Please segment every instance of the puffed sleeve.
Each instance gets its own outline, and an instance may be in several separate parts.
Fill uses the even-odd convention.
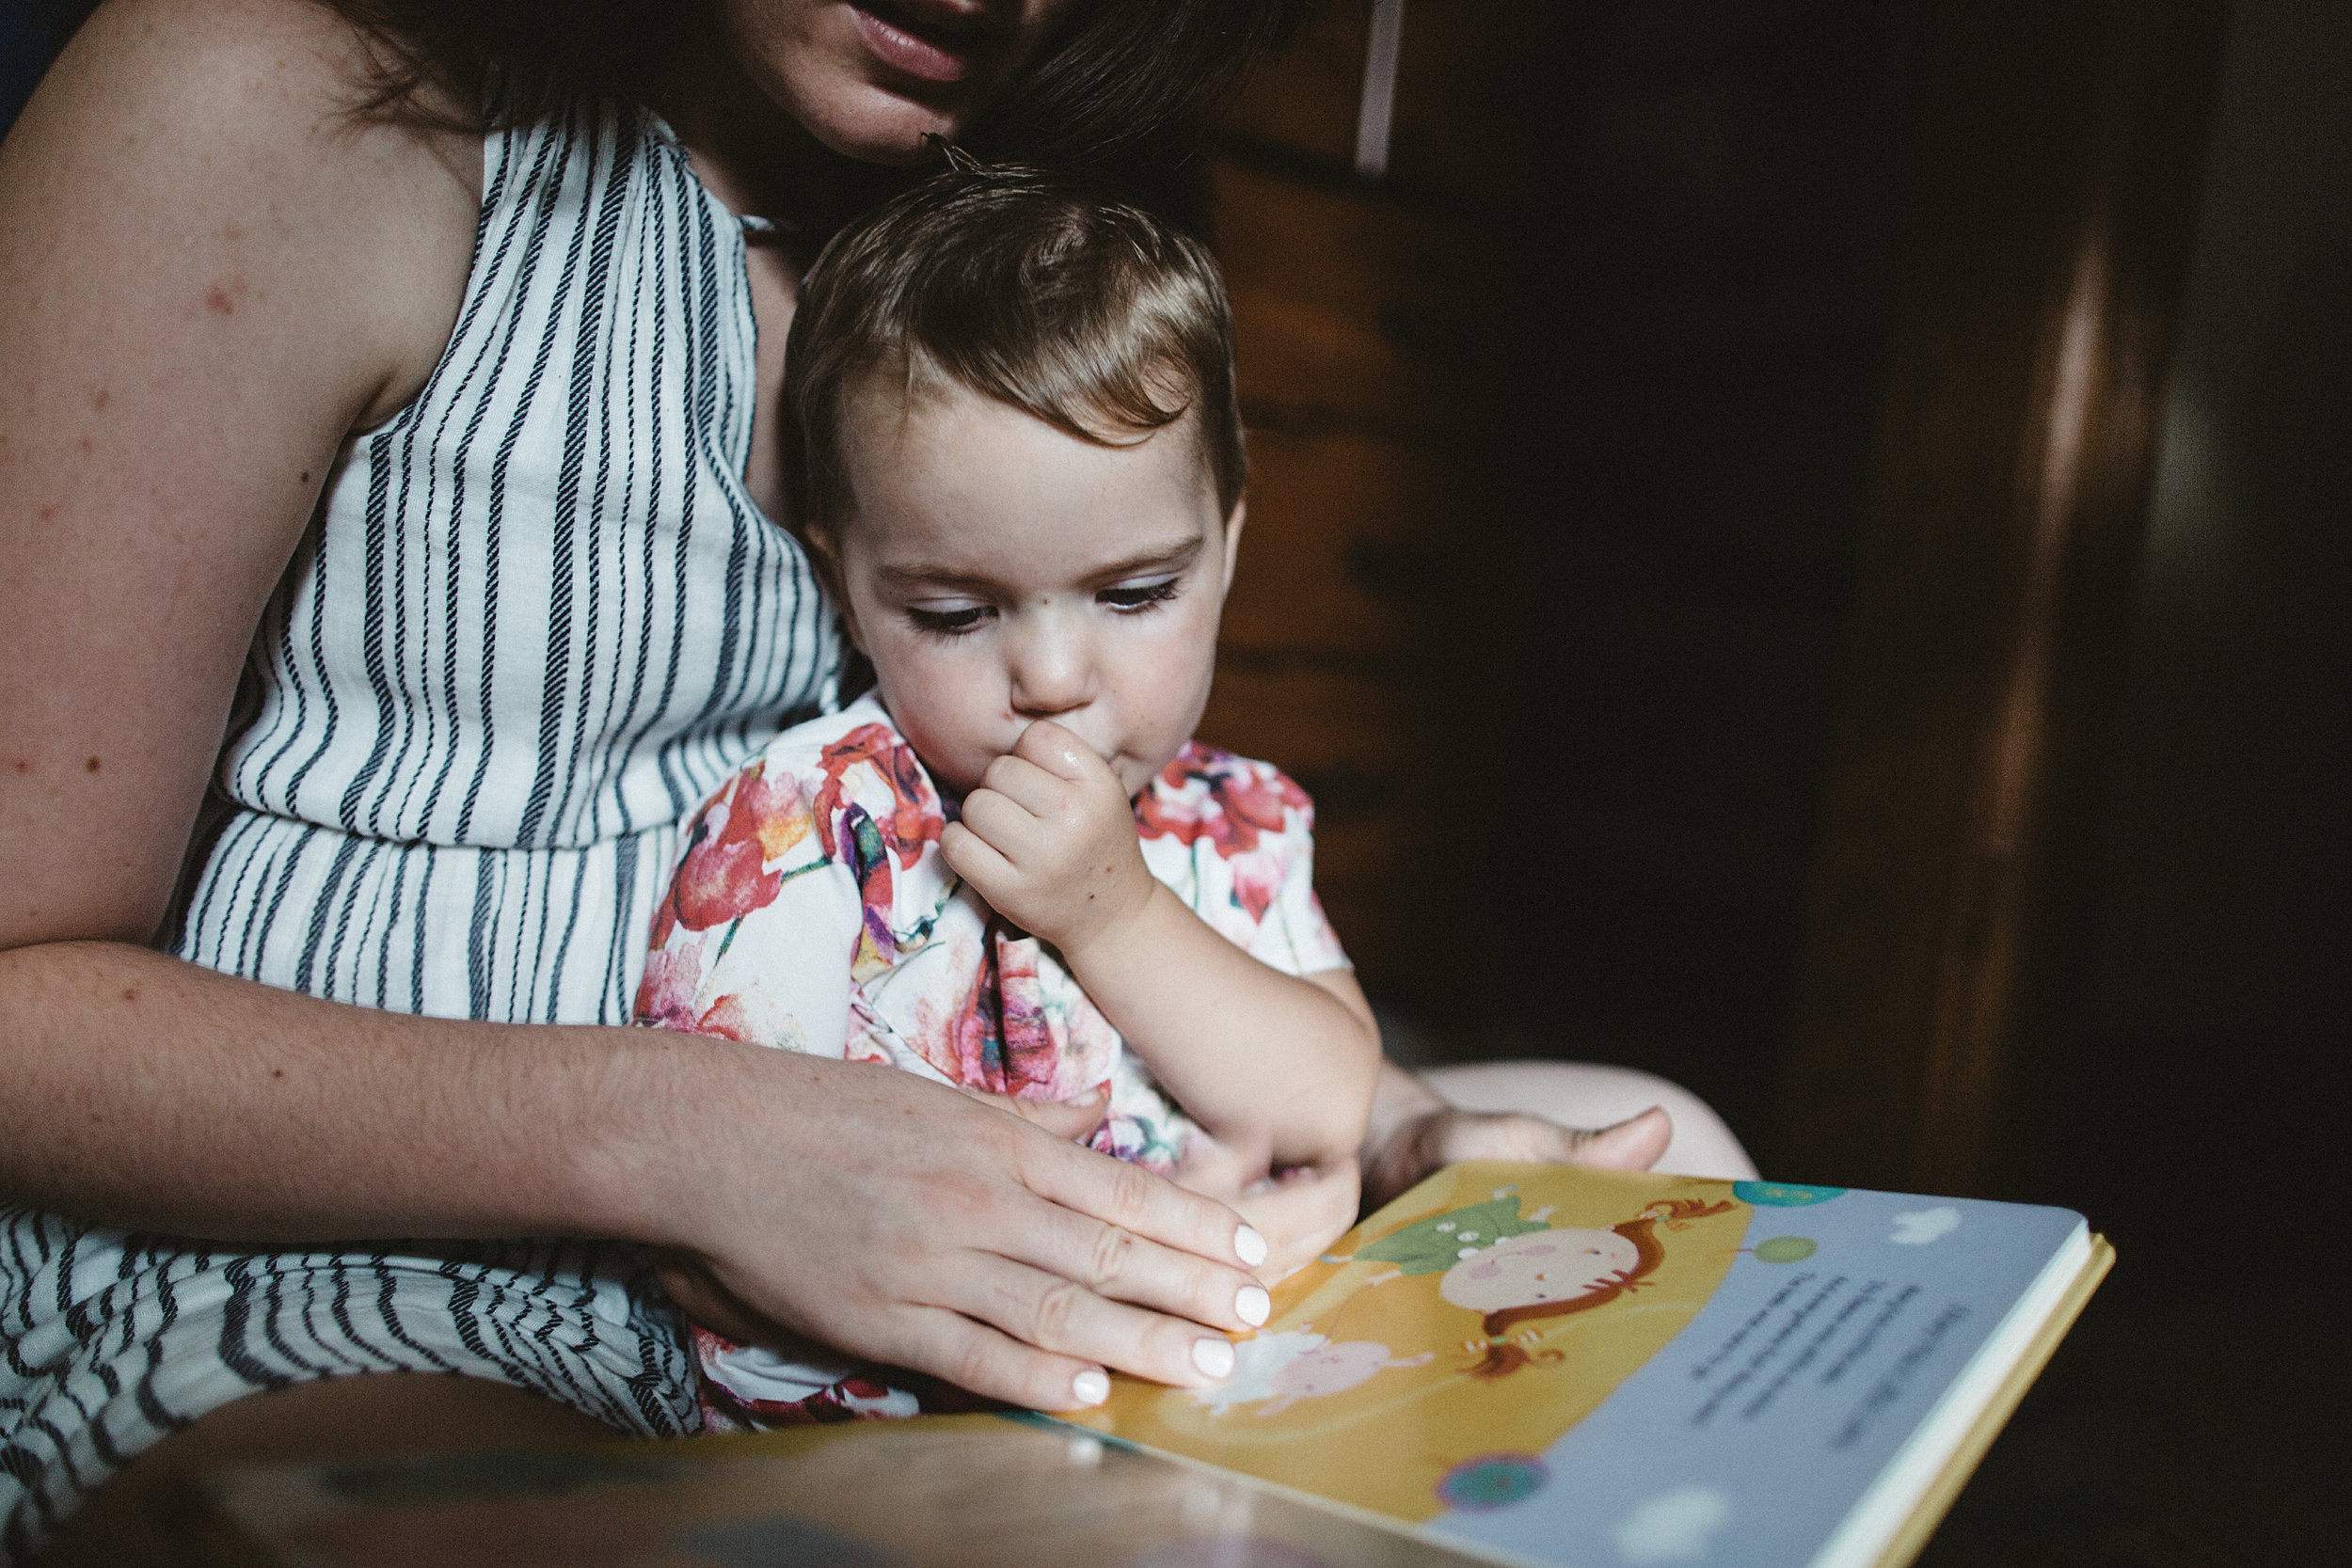
[[[1313,883],[1313,804],[1306,791],[1273,766],[1195,742],[1187,746],[1137,798],[1136,819],[1146,863],[1153,875],[1222,935],[1274,969],[1299,975],[1352,967],[1315,895]]]
[[[1313,885],[1313,805],[1286,777],[1280,779],[1307,803],[1292,808],[1283,832],[1262,840],[1262,847],[1279,861],[1279,885],[1259,924],[1248,951],[1271,967],[1297,976],[1353,967],[1324,911]]]

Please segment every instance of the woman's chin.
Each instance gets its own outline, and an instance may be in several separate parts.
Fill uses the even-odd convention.
[[[804,128],[830,150],[861,162],[907,166],[921,162],[928,154],[927,137],[939,136],[953,140],[965,118],[874,85],[859,84],[830,90],[818,101],[788,106]]]

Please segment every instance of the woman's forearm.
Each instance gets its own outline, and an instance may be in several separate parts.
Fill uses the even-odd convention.
[[[707,1042],[635,1030],[493,1024],[411,1017],[326,1002],[226,976],[125,943],[56,942],[0,953],[0,1195],[94,1220],[230,1241],[561,1234],[654,1235],[667,1110],[689,1077],[723,1074],[727,1058]]]

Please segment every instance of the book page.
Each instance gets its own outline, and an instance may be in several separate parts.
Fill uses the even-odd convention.
[[[1089,1427],[1386,1515],[1499,1557],[1548,1563],[1736,1562],[1749,1568],[1807,1564],[2083,1223],[2069,1211],[1762,1182],[1727,1182],[1523,1165],[1467,1164],[1444,1171],[1353,1231],[1322,1261],[1282,1285],[1268,1326],[1240,1341],[1237,1373],[1218,1389],[1175,1390],[1121,1379],[1104,1409],[1072,1418]]]

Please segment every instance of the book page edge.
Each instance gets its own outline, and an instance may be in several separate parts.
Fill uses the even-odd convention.
[[[1931,1476],[1898,1524],[1882,1536],[1858,1528],[1871,1499],[1867,1495],[1814,1560],[1814,1568],[1907,1568],[1917,1557],[2112,1266],[2116,1252],[2104,1236],[2086,1227],[2075,1234],[2087,1238],[2087,1245],[2013,1360],[1957,1436],[1939,1455]],[[1901,1455],[1881,1476],[1881,1485],[1892,1478],[1908,1455]],[[2071,1246],[2052,1260],[2062,1263]],[[1967,1383],[1965,1372],[1955,1390]]]

